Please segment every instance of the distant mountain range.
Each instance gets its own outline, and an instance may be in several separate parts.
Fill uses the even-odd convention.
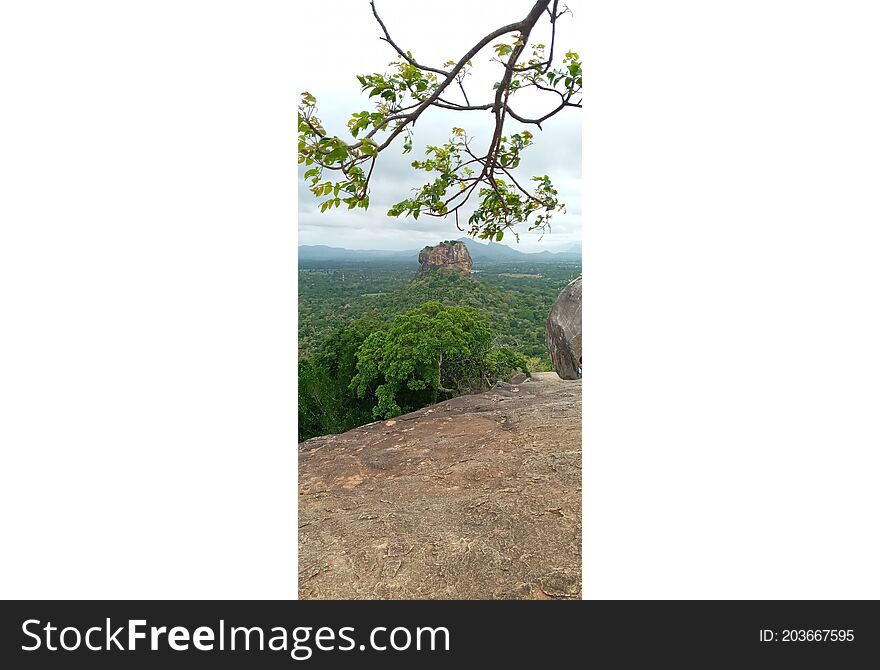
[[[546,251],[531,253],[522,252],[502,244],[492,242],[484,243],[468,238],[456,240],[465,244],[474,262],[507,262],[528,261],[532,262],[581,261],[581,243],[573,243],[556,252]],[[409,260],[416,264],[420,249],[402,251],[388,250],[353,250],[323,245],[303,245],[298,247],[299,261]]]

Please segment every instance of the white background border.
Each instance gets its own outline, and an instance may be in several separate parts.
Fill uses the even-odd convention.
[[[6,597],[153,598],[293,598],[296,594],[296,361],[296,173],[295,2],[88,2],[3,3],[0,7],[0,63],[4,104],[0,105],[0,226],[0,401],[3,459],[0,504],[3,510],[2,595]]]
[[[585,132],[584,596],[590,598],[880,598],[878,533],[880,446],[880,197],[880,86],[880,8],[875,2],[703,1],[587,2]]]

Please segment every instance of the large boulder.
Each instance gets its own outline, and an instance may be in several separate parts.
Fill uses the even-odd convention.
[[[578,379],[579,362],[582,354],[582,326],[581,322],[582,302],[582,278],[578,277],[566,286],[551,309],[546,326],[546,343],[555,370],[561,379]]]
[[[472,260],[467,248],[463,243],[456,241],[447,241],[435,246],[428,246],[421,250],[418,258],[420,265],[418,274],[422,275],[433,267],[443,268],[459,272],[466,276],[470,275],[472,271]]]

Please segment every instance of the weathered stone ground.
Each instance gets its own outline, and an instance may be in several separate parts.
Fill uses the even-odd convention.
[[[299,571],[301,599],[523,599],[580,598],[581,585],[581,380],[563,381],[554,373],[538,373],[518,386],[504,385],[485,393],[456,398],[389,421],[376,422],[339,435],[320,437],[302,443],[299,448]]]

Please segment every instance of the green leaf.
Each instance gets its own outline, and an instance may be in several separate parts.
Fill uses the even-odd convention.
[[[348,156],[348,150],[344,147],[338,147],[330,152],[326,157],[326,162],[335,162],[344,161]]]
[[[365,155],[369,156],[373,156],[377,155],[378,149],[376,145],[370,139],[365,139],[362,144],[361,150]]]

